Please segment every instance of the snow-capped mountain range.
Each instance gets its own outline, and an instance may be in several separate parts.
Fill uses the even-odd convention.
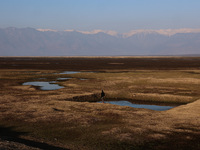
[[[0,56],[93,56],[122,55],[179,55],[200,54],[200,29],[171,29],[149,30],[133,30],[127,33],[118,33],[115,31],[95,30],[91,31],[84,31],[68,30],[60,31],[49,29],[19,28],[9,27],[11,28],[0,28]]]

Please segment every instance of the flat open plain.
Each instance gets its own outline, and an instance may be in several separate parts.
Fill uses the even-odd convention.
[[[100,150],[113,150],[117,149],[121,150],[148,149],[200,149],[200,57],[0,57],[0,149],[18,149],[22,150],[31,149],[35,150],[42,149]],[[146,103],[158,103],[164,105],[179,105],[178,107],[165,111],[157,111],[107,104],[95,103],[100,100],[100,95],[102,88],[106,94],[106,100],[128,100],[133,102]],[[53,81],[57,84],[64,87],[60,89],[44,91],[37,87],[29,85],[21,85],[25,82],[31,81]],[[72,74],[59,74],[65,71],[80,71],[80,73]],[[66,80],[59,80],[59,78],[71,78]]]

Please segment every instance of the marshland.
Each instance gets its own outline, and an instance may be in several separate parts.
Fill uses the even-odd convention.
[[[0,149],[37,149],[55,149],[90,150],[139,149],[200,149],[200,85],[200,57],[0,57]],[[96,103],[101,100],[100,96],[102,88],[106,92],[105,101],[127,101],[131,103],[142,104],[168,106],[175,106],[169,110],[159,111],[143,108],[138,108],[116,105],[108,103]],[[29,82],[42,83],[59,86],[63,88],[44,90],[41,85],[37,85],[25,84]]]

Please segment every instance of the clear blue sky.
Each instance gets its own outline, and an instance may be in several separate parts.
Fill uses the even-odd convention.
[[[114,30],[120,32],[126,32],[135,29],[165,29],[172,28],[170,29],[185,28],[200,28],[200,0],[0,0],[0,28],[12,27],[16,27],[20,28],[27,27],[50,29],[63,30],[67,29],[84,30],[88,30],[90,31],[95,29],[110,30]]]

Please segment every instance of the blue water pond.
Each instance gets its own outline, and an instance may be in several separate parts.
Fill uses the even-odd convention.
[[[21,85],[28,85],[39,86],[41,90],[55,90],[60,89],[65,87],[63,86],[61,86],[57,84],[51,84],[56,82],[55,81],[49,82],[35,81],[31,82],[26,82]]]
[[[156,105],[142,104],[138,104],[132,103],[128,101],[107,101],[103,103],[107,103],[112,104],[123,106],[128,106],[136,108],[142,108],[154,110],[159,111],[169,110],[170,109],[175,107],[177,106],[164,106]],[[103,102],[99,102],[97,103],[101,103]]]

